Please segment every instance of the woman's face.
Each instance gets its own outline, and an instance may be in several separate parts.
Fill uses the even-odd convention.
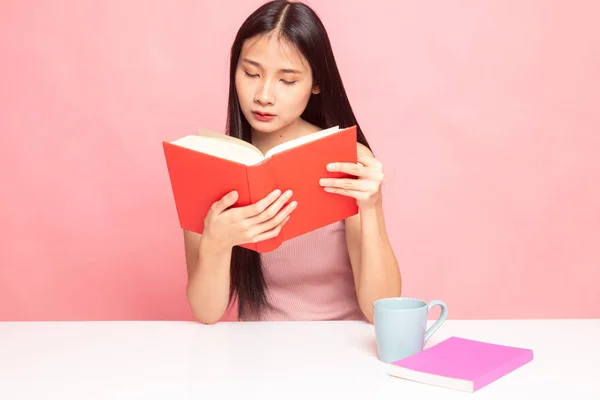
[[[298,50],[286,42],[273,36],[259,36],[246,40],[242,48],[235,75],[235,83],[240,106],[243,114],[254,130],[263,133],[271,133],[279,131],[298,120],[305,109],[311,95],[319,92],[319,88],[313,85],[313,79],[311,70],[306,60]]]

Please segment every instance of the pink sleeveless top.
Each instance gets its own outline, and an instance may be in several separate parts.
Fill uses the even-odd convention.
[[[264,310],[260,320],[366,320],[360,309],[356,294],[352,270],[347,248],[344,221],[340,221],[284,242],[279,248],[271,252],[261,254],[264,274],[267,287],[267,297],[271,307]],[[250,317],[243,320],[255,320],[258,318]]]

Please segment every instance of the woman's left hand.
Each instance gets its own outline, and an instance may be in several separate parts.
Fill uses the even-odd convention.
[[[325,191],[339,194],[355,198],[360,209],[363,209],[377,205],[381,198],[381,187],[384,175],[382,163],[375,158],[368,148],[360,144],[357,144],[357,159],[358,163],[346,163],[340,162],[328,164],[327,171],[347,173],[358,178],[324,178],[320,180],[321,187],[323,185]]]

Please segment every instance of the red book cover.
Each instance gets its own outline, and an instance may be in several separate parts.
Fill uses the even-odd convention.
[[[357,139],[356,126],[343,129],[331,128],[275,147],[264,156],[253,146],[239,139],[220,134],[205,132],[196,137],[188,136],[185,141],[163,142],[163,148],[178,217],[181,228],[201,234],[204,227],[204,220],[212,204],[234,189],[240,194],[234,207],[245,206],[256,202],[276,189],[294,191],[290,201],[297,201],[298,205],[277,237],[256,243],[245,243],[240,246],[262,253],[274,250],[287,240],[354,215],[358,212],[356,200],[347,196],[325,192],[319,182],[320,178],[335,177],[355,178],[343,173],[326,171],[326,165],[331,162],[357,162]]]

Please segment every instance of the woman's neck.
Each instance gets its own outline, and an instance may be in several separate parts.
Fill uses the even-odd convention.
[[[323,129],[298,118],[295,122],[277,131],[271,132],[261,132],[251,129],[251,136],[252,144],[260,150],[264,154],[272,148],[288,141]]]

